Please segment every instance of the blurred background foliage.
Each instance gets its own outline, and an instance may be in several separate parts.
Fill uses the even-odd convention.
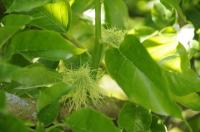
[[[97,52],[94,48],[95,32],[95,0],[35,0],[26,1],[20,0],[0,0],[0,62],[0,87],[6,92],[0,92],[0,130],[13,132],[17,129],[22,132],[33,131],[43,132],[44,131],[57,132],[71,128],[75,131],[84,131],[79,128],[86,128],[91,131],[98,131],[97,127],[105,126],[105,132],[124,130],[124,132],[141,131],[163,132],[167,129],[171,132],[184,132],[189,131],[187,125],[184,121],[171,117],[161,116],[155,113],[150,112],[142,107],[127,103],[127,96],[106,71],[105,54],[101,55],[102,61],[100,64],[99,86],[103,88],[107,97],[115,100],[109,99],[108,103],[103,104],[96,108],[112,118],[111,119],[106,117],[101,113],[88,109],[83,110],[66,117],[64,120],[66,126],[60,123],[63,119],[58,121],[54,119],[59,117],[60,105],[59,98],[69,92],[70,86],[63,85],[62,76],[58,71],[64,67],[73,69],[77,69],[81,66],[91,64],[91,58]],[[102,0],[101,20],[102,24],[102,37],[101,41],[104,45],[103,52],[112,47],[119,48],[126,35],[134,35],[145,47],[150,55],[160,66],[166,72],[165,76],[172,82],[173,99],[178,103],[183,110],[184,117],[194,132],[200,132],[200,99],[198,91],[200,84],[199,80],[200,72],[200,0]],[[93,121],[91,127],[87,125],[87,119],[90,114]],[[14,110],[9,106],[5,107],[6,98],[11,101],[10,105],[14,105]],[[12,103],[12,101],[21,98],[24,104]],[[33,110],[22,110],[28,106]],[[15,124],[11,128],[9,124]],[[190,87],[195,87],[191,91]],[[18,114],[20,110],[23,114]],[[132,123],[127,125],[127,121]],[[100,124],[96,127],[92,125]],[[130,119],[129,116],[135,117]],[[119,124],[117,128],[115,124]]]

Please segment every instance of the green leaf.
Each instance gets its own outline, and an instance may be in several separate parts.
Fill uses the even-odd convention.
[[[196,7],[192,7],[194,8],[191,8],[185,12],[185,14],[188,20],[190,20],[195,27],[195,29],[199,29],[200,27],[199,19],[200,17],[200,10]]]
[[[14,14],[8,14],[10,15],[6,15],[3,19],[2,21],[5,27],[6,26],[10,26],[11,27],[16,26],[21,28],[25,25],[31,22],[32,18],[32,17],[28,15]]]
[[[68,29],[70,24],[71,16],[71,10],[68,1],[64,0],[53,0],[53,2],[46,5],[36,10],[34,10],[32,15],[34,18],[34,19],[31,24],[45,29],[52,30],[60,32],[66,32]]]
[[[2,109],[3,110],[4,109],[6,100],[5,99],[5,93],[2,91],[0,91],[0,113]]]
[[[7,8],[7,13],[16,12],[24,12],[29,11],[35,8],[42,6],[47,3],[51,1],[49,0],[13,0],[12,3],[10,1],[8,5],[9,5],[8,10]]]
[[[62,129],[61,128],[52,126],[53,127],[51,127],[46,131],[51,132],[62,132]]]
[[[29,132],[28,128],[26,128],[23,122],[10,115],[6,114],[4,114],[0,113],[0,131],[3,132],[15,132],[17,130],[19,132]]]
[[[52,71],[49,70],[42,66],[33,66],[22,68],[17,66],[2,62],[1,64],[0,62],[0,81],[3,82],[9,82],[13,81],[18,83],[22,85],[17,89],[25,89],[41,87],[56,83],[62,81],[62,78],[60,74],[56,72]]]
[[[190,62],[187,51],[186,50],[183,46],[179,44],[177,47],[177,52],[179,53],[180,63],[179,61],[180,68],[182,72],[180,73],[170,72],[166,72],[166,75],[168,79],[169,85],[170,83],[171,90],[175,95],[180,96],[187,96],[185,95],[190,94],[195,92],[199,92],[200,90],[200,78],[198,76],[191,68]],[[177,59],[176,61],[178,61]]]
[[[159,64],[166,72],[165,72],[168,82],[170,86],[168,87],[170,88],[172,93],[178,96],[183,96],[191,93],[200,91],[200,80],[198,76],[191,68],[190,61],[188,57],[188,54],[185,48],[181,45],[175,40],[174,39],[175,34],[164,34],[157,36],[149,39],[142,43],[148,48],[148,49],[151,55]]]
[[[37,115],[38,118],[40,122],[42,122],[46,125],[48,125],[53,122],[58,115],[59,111],[59,103],[57,102],[53,102],[55,103],[50,104],[44,108],[39,111]]]
[[[44,67],[40,66],[32,66],[34,67],[30,67],[22,68],[13,73],[12,78],[12,80],[17,82],[22,85],[22,87],[18,87],[18,89],[22,88],[23,89],[35,88],[45,86],[59,82],[63,81],[62,80],[62,78],[60,74],[56,72],[52,71],[50,71]]]
[[[15,71],[16,72],[19,68],[13,65],[6,63],[0,62],[0,82],[11,82],[12,81],[12,77]]]
[[[187,51],[186,50],[183,45],[179,44],[177,47],[177,50],[180,56],[181,62],[180,63],[181,69],[183,73],[187,72],[191,70],[190,62]]]
[[[155,24],[155,26],[161,29],[174,24],[176,20],[176,14],[174,10],[172,11],[169,10],[159,2],[158,2],[154,4],[154,6],[151,11],[152,19]]]
[[[165,127],[162,121],[163,120],[161,120],[156,116],[152,116],[151,130],[151,132],[166,132]]]
[[[0,48],[15,34],[17,32],[19,28],[17,27],[0,27]]]
[[[84,12],[85,10],[89,9],[93,6],[95,5],[95,0],[76,0],[72,5],[72,11],[76,14],[80,14]]]
[[[197,115],[192,117],[192,118],[189,119],[191,120],[188,120],[189,125],[190,125],[193,130],[193,132],[199,132],[200,130],[200,117],[198,113]]]
[[[146,50],[139,41],[138,39],[130,35],[125,37],[125,39],[121,46],[119,50],[114,48],[107,51],[106,55],[106,59],[105,59],[108,71],[121,87],[127,95],[130,101],[133,101],[139,104],[160,114],[168,115],[169,114],[177,117],[181,117],[180,111],[176,104],[171,99],[167,82],[162,70],[153,60],[150,56]]]
[[[62,96],[67,94],[70,90],[70,88],[67,84],[63,83],[60,83],[56,84],[51,87],[49,87],[40,92],[38,99],[37,104],[38,117],[40,121],[46,124],[48,124],[52,122],[54,120],[58,113],[59,109],[59,100]]]
[[[12,39],[11,44],[10,50],[8,52],[11,54],[18,53],[22,53],[30,56],[44,58],[42,59],[53,60],[67,59],[69,58],[76,54],[79,54],[83,53],[84,50],[76,48],[73,46],[61,36],[58,33],[50,31],[45,31],[29,30],[31,31],[26,31],[18,34]]]
[[[4,6],[7,8],[12,4],[13,0],[1,0]]]
[[[122,108],[122,109],[119,115],[118,122],[119,126],[125,130],[127,132],[143,132],[148,131],[151,125],[151,116],[150,112],[142,107],[133,105],[134,104],[128,103]]]
[[[126,27],[126,23],[128,18],[128,10],[126,5],[123,0],[115,0],[115,2],[112,1],[114,0],[104,0],[105,13],[106,23],[109,26],[113,27],[122,28],[122,29]]]
[[[184,96],[175,96],[175,94],[173,98],[179,103],[187,107],[188,108],[198,111],[200,111],[200,102],[199,104],[200,100],[200,96],[196,93],[192,93]]]
[[[200,90],[200,79],[196,73],[192,71],[188,71],[190,72],[182,73],[166,72],[166,76],[168,79],[169,84],[171,88],[171,90],[175,95],[182,96],[196,92],[199,92]]]
[[[37,126],[35,132],[45,132],[45,127],[43,123],[37,122]]]
[[[0,49],[11,37],[12,39],[13,35],[25,25],[29,23],[31,21],[31,17],[26,15],[20,15],[10,14],[12,15],[8,15],[4,17],[2,21],[4,25],[4,27],[0,27]]]
[[[83,109],[73,113],[68,117],[66,119],[66,123],[71,127],[72,131],[77,132],[120,132],[118,128],[113,124],[112,120],[107,117],[101,113],[98,112],[88,108],[87,109]]]
[[[172,7],[172,8],[176,9],[177,12],[180,18],[185,22],[186,22],[186,19],[180,6],[179,5],[179,0],[160,0],[162,4],[163,2],[163,4],[168,7]]]

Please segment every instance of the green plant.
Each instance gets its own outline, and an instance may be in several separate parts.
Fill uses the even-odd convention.
[[[200,0],[194,0],[108,0],[0,0],[0,131],[13,132],[17,131],[22,132],[30,131],[43,132],[60,132],[64,131],[87,132],[161,132],[169,131],[199,132],[200,106],[200,80],[199,76],[200,34],[199,36],[200,26],[199,22],[200,16]]]

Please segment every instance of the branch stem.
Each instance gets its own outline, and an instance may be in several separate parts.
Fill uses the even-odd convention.
[[[101,41],[101,0],[96,0],[95,5],[95,40],[93,52],[92,57],[92,63],[91,65],[93,70],[94,68],[94,72],[93,75],[94,79],[96,79],[97,71],[102,57],[103,47]]]

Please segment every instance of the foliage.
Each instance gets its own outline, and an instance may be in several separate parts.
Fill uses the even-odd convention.
[[[87,132],[161,132],[178,130],[183,132],[188,131],[199,132],[200,112],[200,98],[199,94],[200,90],[200,25],[199,21],[200,17],[200,0],[88,0],[0,0],[0,131],[15,132],[16,130],[20,132],[32,131],[41,132],[59,132],[64,131]],[[104,83],[108,85],[108,89],[105,88],[101,80],[106,76],[111,76]],[[122,97],[117,97],[120,95],[125,95]],[[111,96],[107,94],[111,92]]]

